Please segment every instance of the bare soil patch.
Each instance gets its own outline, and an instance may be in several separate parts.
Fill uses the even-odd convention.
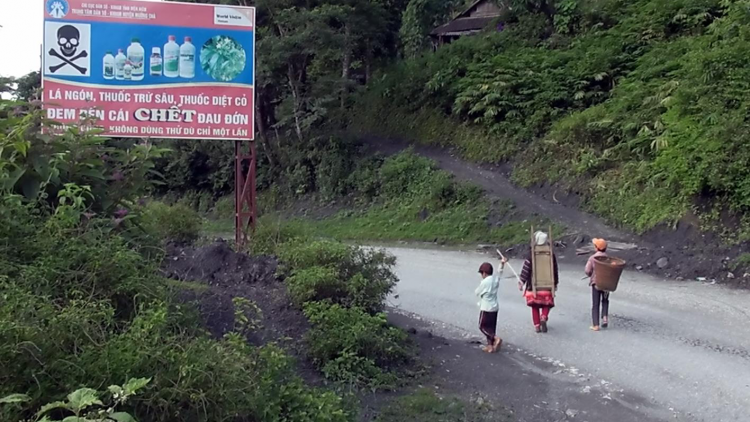
[[[261,328],[249,336],[249,341],[256,345],[275,342],[296,357],[300,373],[306,381],[317,384],[321,382],[321,377],[305,357],[303,341],[304,334],[308,331],[309,325],[301,310],[295,307],[291,301],[285,284],[275,276],[277,265],[277,258],[266,256],[252,256],[234,251],[226,241],[219,240],[212,244],[198,247],[190,246],[169,245],[162,269],[164,275],[171,279],[205,285],[205,290],[185,289],[180,296],[183,300],[196,303],[206,328],[215,336],[219,337],[232,330],[234,323],[234,313],[233,298],[240,297],[254,302],[262,311]]]

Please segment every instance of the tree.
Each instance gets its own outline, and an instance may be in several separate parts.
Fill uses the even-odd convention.
[[[402,24],[400,30],[400,35],[404,56],[411,58],[418,55],[428,47],[428,35],[431,30],[439,25],[444,23],[451,15],[455,11],[464,5],[464,0],[410,0],[403,13]]]
[[[41,88],[41,73],[36,71],[28,74],[16,80],[17,85],[16,88],[16,95],[19,100],[24,101],[29,101],[37,97]]]
[[[406,0],[216,0],[221,3],[256,7],[256,55],[255,112],[259,151],[266,156],[268,162],[278,174],[295,165],[288,162],[294,154],[289,153],[291,142],[298,151],[303,143],[312,146],[316,131],[326,123],[333,109],[348,107],[350,94],[360,82],[369,82],[373,67],[394,58],[398,51],[398,30]]]

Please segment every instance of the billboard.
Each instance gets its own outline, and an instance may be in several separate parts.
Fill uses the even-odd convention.
[[[82,118],[92,119],[110,137],[146,137],[184,139],[216,139],[251,140],[254,136],[254,97],[255,9],[250,7],[128,0],[40,0],[44,5],[44,31],[42,70],[43,106],[47,117],[64,125],[79,123]]]

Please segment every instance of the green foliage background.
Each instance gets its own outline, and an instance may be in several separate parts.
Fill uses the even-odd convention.
[[[673,223],[692,210],[697,203],[741,215],[750,209],[750,175],[748,168],[746,107],[750,65],[744,58],[749,44],[750,3],[741,0],[593,1],[517,1],[504,32],[465,38],[432,54],[399,63],[381,73],[351,110],[352,128],[363,132],[407,136],[421,141],[456,146],[469,158],[484,161],[513,160],[515,181],[525,186],[556,183],[584,196],[586,207],[620,225],[642,232],[664,223]],[[745,240],[744,230],[733,241]]]
[[[288,355],[274,345],[251,346],[238,331],[219,339],[211,337],[203,328],[195,308],[179,298],[180,283],[169,283],[158,274],[161,241],[176,238],[185,242],[195,238],[200,222],[193,209],[152,204],[142,207],[139,200],[150,188],[148,173],[162,151],[145,144],[109,146],[104,139],[73,126],[60,135],[41,135],[39,128],[50,124],[34,105],[2,100],[0,104],[0,245],[0,362],[0,397],[25,398],[0,403],[0,421],[36,420],[36,409],[52,409],[47,420],[85,416],[97,399],[93,388],[119,384],[146,375],[152,382],[127,404],[118,402],[116,393],[109,391],[110,401],[123,405],[118,417],[130,414],[142,421],[188,420],[195,421],[238,420],[304,420],[309,421],[350,420],[352,415],[335,393],[309,388],[296,374],[296,365]],[[57,402],[71,392],[68,404]]]

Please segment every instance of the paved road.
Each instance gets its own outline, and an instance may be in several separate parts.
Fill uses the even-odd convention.
[[[645,398],[656,408],[669,413],[673,421],[750,422],[750,293],[692,282],[670,282],[631,272],[624,273],[620,288],[611,296],[610,329],[596,333],[590,331],[590,290],[579,267],[561,263],[561,283],[556,308],[552,311],[549,334],[534,333],[529,310],[521,297],[511,271],[506,269],[500,288],[500,314],[498,332],[512,348],[518,348],[541,361],[552,362],[568,371],[590,374],[593,381],[606,388],[602,399],[626,400],[630,397]],[[475,270],[489,257],[478,253],[420,249],[388,248],[398,258],[397,271],[400,282],[390,304],[399,309],[454,328],[453,335],[477,335],[477,301],[472,292],[480,280]],[[522,262],[510,261],[519,272]]]

